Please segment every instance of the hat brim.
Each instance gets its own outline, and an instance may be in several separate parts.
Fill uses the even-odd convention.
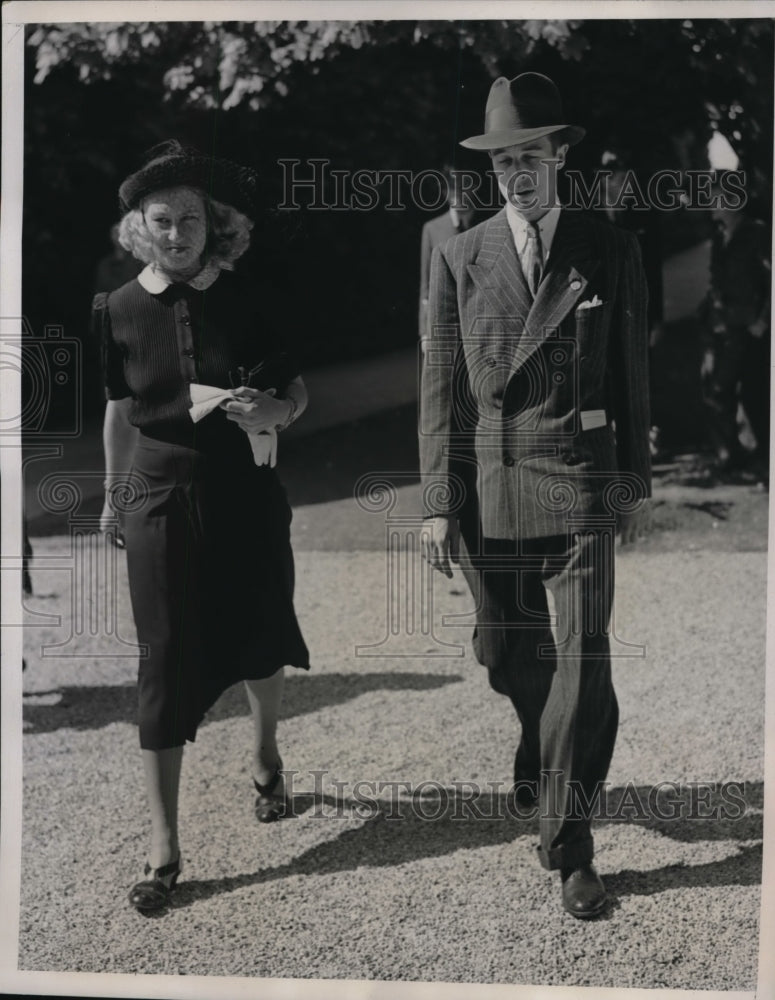
[[[513,129],[494,131],[468,138],[459,144],[470,149],[487,151],[524,143],[563,130],[565,131],[564,141],[571,145],[578,143],[586,134],[586,130],[582,127],[570,125],[555,125],[526,129]]]
[[[195,154],[179,154],[153,160],[125,179],[119,187],[119,202],[122,213],[139,207],[144,199],[157,192],[180,186],[188,186],[200,189],[213,199],[231,206],[251,218],[255,217],[255,195],[256,179],[253,171],[230,161],[206,157]]]

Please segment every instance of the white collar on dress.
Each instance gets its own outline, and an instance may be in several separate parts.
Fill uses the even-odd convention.
[[[149,293],[155,295],[163,293],[173,282],[165,273],[159,270],[152,264],[148,264],[137,277],[138,282]],[[210,287],[218,277],[221,270],[220,266],[211,261],[196,275],[185,283],[196,290],[202,291]]]

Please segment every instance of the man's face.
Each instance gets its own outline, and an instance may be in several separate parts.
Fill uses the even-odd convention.
[[[556,202],[556,189],[557,171],[563,165],[568,145],[562,144],[555,150],[551,136],[544,137],[493,151],[491,155],[493,167],[500,189],[520,215],[529,221],[538,221]]]

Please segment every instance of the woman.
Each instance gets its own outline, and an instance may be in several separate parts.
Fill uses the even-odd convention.
[[[103,530],[110,530],[129,483],[141,484],[134,503],[124,504],[124,524],[131,600],[141,651],[138,686],[139,729],[151,823],[151,845],[144,878],[129,891],[130,902],[141,912],[165,907],[181,870],[177,814],[178,791],[184,743],[195,739],[198,724],[225,688],[244,680],[254,723],[253,778],[257,793],[254,813],[261,823],[277,819],[285,812],[285,790],[275,733],[286,665],[309,669],[308,654],[293,608],[294,567],[290,543],[290,507],[272,466],[256,464],[248,435],[287,428],[304,410],[308,398],[302,380],[261,318],[254,291],[230,271],[249,245],[255,186],[254,172],[170,142],[151,150],[151,160],[121,183],[121,244],[147,265],[138,277],[112,292],[95,297],[93,314],[102,340],[107,400],[104,427],[106,473]],[[213,412],[196,425],[189,414],[191,382],[235,391]]]

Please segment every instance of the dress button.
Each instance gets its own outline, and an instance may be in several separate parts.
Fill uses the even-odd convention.
[[[506,454],[503,460],[503,464],[508,467],[512,467],[515,461],[512,455]]]
[[[487,365],[492,368],[496,366],[497,362],[496,361],[493,357],[488,357],[486,361]]]

